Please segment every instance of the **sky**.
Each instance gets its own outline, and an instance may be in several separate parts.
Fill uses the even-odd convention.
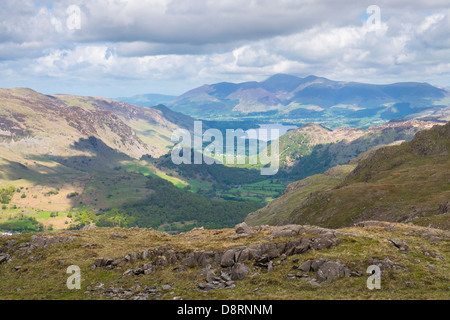
[[[427,82],[439,86],[450,87],[450,0],[355,1],[351,0],[158,0],[85,0],[34,1],[0,0],[0,88],[27,87],[46,94],[64,93],[115,98],[150,93],[178,95],[201,85],[227,81],[232,82],[261,81],[274,74],[285,73],[300,76],[316,75],[334,80],[373,83],[389,83],[407,81]]]

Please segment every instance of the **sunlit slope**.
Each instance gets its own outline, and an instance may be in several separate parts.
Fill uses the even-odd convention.
[[[272,224],[285,223],[307,223],[329,227],[348,226],[358,221],[371,219],[389,221],[411,221],[423,217],[432,217],[439,214],[446,214],[438,209],[450,199],[450,128],[450,123],[443,126],[436,126],[431,129],[419,132],[411,142],[406,142],[399,145],[381,148],[370,153],[360,161],[355,170],[334,187],[330,188],[330,184],[313,191],[303,199],[293,197],[297,203],[283,195],[284,199],[249,216],[247,220],[253,224],[268,222]],[[276,214],[268,221],[269,212],[281,212],[282,219],[278,219]]]

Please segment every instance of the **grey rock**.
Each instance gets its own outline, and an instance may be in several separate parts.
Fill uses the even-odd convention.
[[[164,267],[168,265],[169,264],[167,258],[164,256],[158,256],[155,261],[155,265],[157,266],[161,266]]]
[[[49,237],[33,235],[30,240],[30,241],[28,249],[28,253],[30,253],[34,250],[36,249],[47,248],[55,244],[66,242],[72,242],[74,239],[71,237]]]
[[[106,266],[106,261],[103,257],[101,258],[97,258],[94,263],[94,265],[96,268],[100,268]]]
[[[315,272],[319,270],[322,265],[328,261],[327,259],[321,258],[320,259],[316,259],[311,262],[311,271]]]
[[[220,263],[222,267],[232,267],[235,263],[235,257],[236,249],[228,249],[223,255]]]
[[[221,273],[220,277],[225,281],[231,281],[232,279],[231,280],[231,275],[225,272],[221,271]]]
[[[287,226],[275,227],[272,231],[272,236],[275,237],[293,237],[299,234],[302,230],[302,226],[296,225],[285,225]]]
[[[198,255],[197,262],[199,266],[205,267],[210,264],[214,264],[216,253],[212,251],[203,251]]]
[[[206,272],[206,281],[209,283],[213,283],[211,282],[217,281],[216,278],[214,271],[210,269],[209,268]]]
[[[117,233],[113,233],[110,235],[110,239],[127,239],[128,237],[128,236],[121,234]]]
[[[298,267],[298,270],[305,272],[310,272],[311,268],[311,266],[312,260],[308,260],[303,263],[303,264]]]
[[[173,271],[180,272],[185,272],[187,271],[187,267],[184,265],[181,265],[177,266],[177,267],[173,269]]]
[[[273,262],[271,261],[269,261],[267,269],[267,272],[272,272],[273,268]]]
[[[311,249],[318,250],[328,249],[329,248],[333,246],[335,242],[331,240],[331,237],[329,236],[321,236],[323,237],[315,238],[314,238],[311,244]]]
[[[394,267],[394,263],[388,258],[386,258],[383,260],[378,259],[374,258],[372,258],[368,260],[368,264],[371,265],[375,265],[379,267],[383,271],[388,269],[392,269]]]
[[[190,267],[194,267],[196,264],[197,263],[195,259],[195,253],[193,252],[189,252],[182,261],[182,264]]]
[[[251,227],[250,227],[244,222],[235,226],[235,232],[238,234],[250,234],[254,233],[254,232]]]
[[[448,213],[450,212],[450,201],[448,201],[440,205],[439,210],[439,214],[443,214]]]
[[[81,228],[81,231],[85,231],[90,230],[98,227],[94,224],[90,224],[92,225],[83,226],[85,227]]]
[[[16,243],[16,241],[12,239],[10,240],[8,240],[0,249],[0,253],[5,253],[11,249]]]
[[[138,256],[136,252],[133,252],[129,254],[130,258],[130,262],[133,263],[137,262],[138,258]]]
[[[305,272],[317,272],[322,265],[328,260],[321,258],[320,259],[308,260],[298,267],[299,270]]]
[[[350,270],[340,263],[338,262],[329,261],[329,262],[324,263],[319,269],[317,273],[316,278],[319,283],[330,283],[331,281],[340,277],[345,277],[343,276],[349,277],[350,275]]]
[[[406,242],[402,240],[396,239],[388,239],[389,243],[390,242],[397,248],[404,253],[407,253],[409,248]]]
[[[250,271],[248,267],[246,265],[238,263],[237,263],[232,267],[231,272],[231,279],[234,280],[242,280],[248,275]]]
[[[5,254],[0,254],[0,264],[7,262],[12,258],[9,255]]]

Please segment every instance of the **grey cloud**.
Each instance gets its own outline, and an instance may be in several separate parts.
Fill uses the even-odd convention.
[[[43,1],[23,1],[1,0],[0,8],[0,70],[18,78],[43,79],[57,83],[80,80],[100,83],[104,79],[113,79],[112,83],[119,83],[125,79],[147,80],[159,87],[158,80],[167,84],[171,81],[180,89],[208,82],[223,81],[259,80],[276,72],[294,73],[301,75],[315,74],[340,80],[381,81],[408,79],[413,77],[425,79],[448,79],[450,74],[450,39],[447,34],[450,29],[450,4],[444,0],[417,1],[407,0],[392,1],[382,0],[376,3],[380,6],[383,28],[380,32],[364,33],[362,29],[367,8],[373,1],[344,0],[340,1],[254,0],[245,1],[223,0],[159,0],[143,1],[107,0],[77,0]],[[67,10],[68,5],[78,5],[82,11],[81,30],[69,31],[66,26]],[[436,21],[426,21],[435,17]]]

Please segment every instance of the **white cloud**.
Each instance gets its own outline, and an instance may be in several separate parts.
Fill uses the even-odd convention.
[[[46,1],[44,6],[30,0],[22,1],[3,0],[0,4],[0,72],[9,76],[0,80],[0,87],[15,84],[29,86],[36,84],[59,91],[76,87],[98,90],[97,94],[110,96],[159,91],[166,93],[179,93],[200,84],[221,81],[233,81],[260,80],[274,73],[314,74],[338,80],[349,80],[371,82],[385,82],[410,80],[431,81],[448,86],[450,58],[450,10],[448,1],[438,0],[425,2],[404,0],[393,3],[386,0],[379,1],[381,12],[381,28],[375,31],[369,30],[365,24],[366,8],[372,3],[358,4],[351,0],[338,1],[253,0],[249,1],[219,0],[151,0],[144,1],[124,0],[78,0]],[[81,29],[69,32],[65,23],[67,16],[66,10],[69,5],[78,5],[82,11]],[[116,86],[127,92],[117,92]]]

